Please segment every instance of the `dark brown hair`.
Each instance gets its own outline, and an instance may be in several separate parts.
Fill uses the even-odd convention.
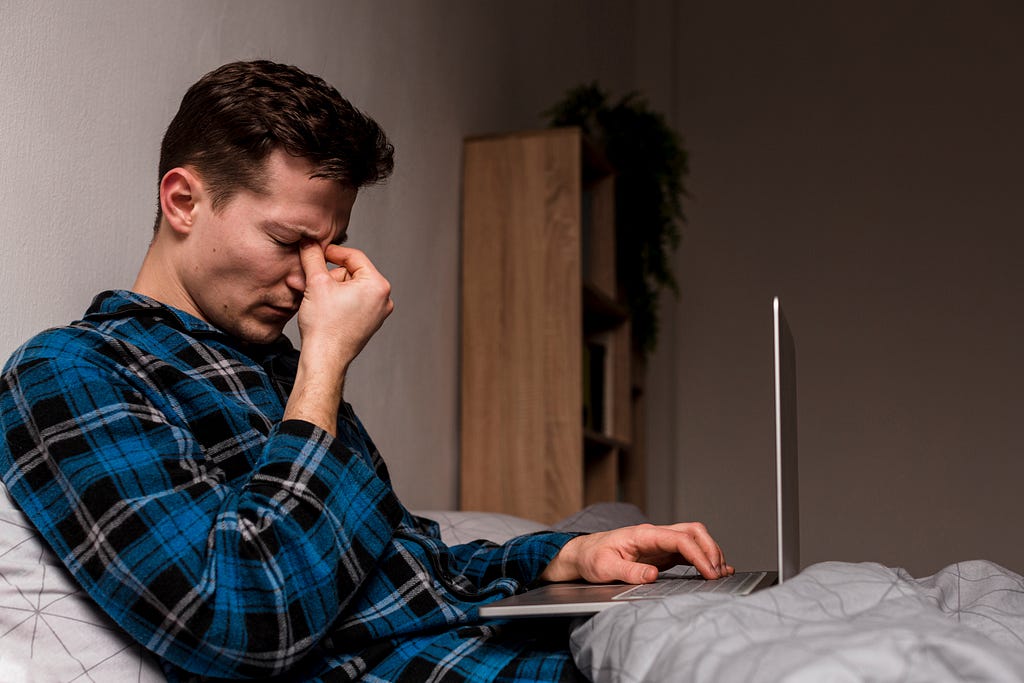
[[[264,187],[263,169],[267,156],[278,147],[293,155],[309,160],[315,168],[312,176],[334,180],[354,189],[386,179],[392,172],[394,149],[377,123],[357,109],[324,80],[292,66],[259,60],[229,63],[203,76],[187,91],[176,114],[166,130],[161,146],[159,179],[174,167],[190,166],[199,174],[211,196],[213,210],[218,210],[240,189],[261,193]],[[159,227],[161,212],[158,206],[155,229]]]

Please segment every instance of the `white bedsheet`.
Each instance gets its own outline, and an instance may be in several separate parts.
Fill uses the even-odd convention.
[[[1024,578],[988,561],[958,562],[925,579],[914,579],[905,571],[871,563],[855,564],[832,562],[813,565],[785,584],[741,598],[713,595],[687,595],[649,603],[630,603],[604,611],[575,629],[571,645],[577,664],[592,681],[815,681],[1024,681]]]

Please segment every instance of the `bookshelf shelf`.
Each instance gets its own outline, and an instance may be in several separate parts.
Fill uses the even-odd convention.
[[[584,335],[590,335],[615,329],[628,321],[629,317],[629,310],[617,300],[609,296],[593,285],[584,282],[582,289],[582,301],[584,320]]]

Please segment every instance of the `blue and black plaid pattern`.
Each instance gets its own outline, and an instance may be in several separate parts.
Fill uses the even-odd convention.
[[[477,623],[477,605],[514,593],[536,578],[570,536],[551,532],[525,536],[500,546],[485,542],[446,547],[432,522],[413,517],[396,498],[384,463],[350,406],[343,405],[335,438],[306,421],[281,421],[298,359],[287,339],[268,346],[245,345],[189,315],[128,291],[100,294],[82,321],[37,335],[11,356],[0,382],[0,472],[9,491],[80,584],[119,625],[162,660],[170,680],[282,676],[281,680],[551,681],[575,677],[563,623],[527,628],[515,623]]]

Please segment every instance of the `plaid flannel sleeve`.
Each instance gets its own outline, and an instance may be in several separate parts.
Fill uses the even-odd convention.
[[[459,591],[471,596],[484,596],[495,593],[493,582],[506,582],[504,591],[514,592],[535,581],[566,542],[582,533],[545,531],[515,537],[502,544],[485,541],[477,541],[449,546],[443,543],[437,523],[432,520],[416,517],[406,510],[403,528],[414,532],[407,535],[408,542],[424,546],[433,566],[440,568],[443,575],[450,577]],[[342,419],[350,425],[352,437],[370,453],[379,476],[389,482],[389,474],[371,437],[358,417],[346,405]]]
[[[212,465],[229,453],[202,452],[193,435],[138,384],[89,358],[75,358],[71,349],[50,349],[49,358],[13,357],[0,385],[0,424],[5,438],[0,447],[0,469],[8,489],[86,591],[120,625],[151,651],[188,671],[217,676],[265,676],[286,670],[318,643],[390,545],[404,512],[389,486],[378,477],[367,459],[309,423],[294,421],[276,424],[268,435],[240,424],[236,441],[265,440],[257,464],[243,486],[226,485],[228,474]],[[219,416],[197,396],[191,408],[214,423]]]

